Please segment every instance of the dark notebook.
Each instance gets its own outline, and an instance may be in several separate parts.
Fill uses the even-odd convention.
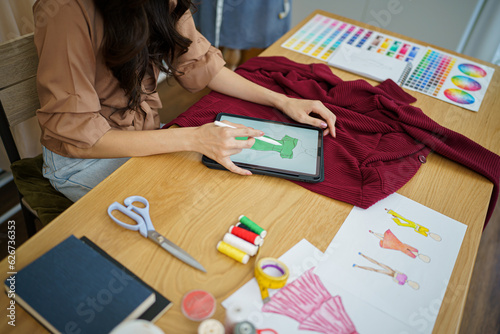
[[[172,302],[162,295],[157,291],[143,281],[133,273],[112,257],[90,240],[87,237],[83,236],[80,240],[87,244],[109,260],[119,267],[124,271],[150,289],[154,292],[156,299],[155,303],[151,306],[140,316],[137,318],[154,322],[160,318],[172,305]]]
[[[21,270],[15,276],[15,301],[52,332],[61,333],[73,332],[88,333],[106,333],[110,331],[124,320],[137,318],[155,303],[155,295],[154,291],[119,265],[74,236],[71,236]],[[5,288],[9,292],[11,281],[9,277],[5,282]]]

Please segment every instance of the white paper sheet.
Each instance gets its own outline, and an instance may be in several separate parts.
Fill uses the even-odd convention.
[[[221,304],[227,309],[233,305],[243,305],[247,314],[247,320],[254,324],[258,328],[270,328],[274,329],[280,333],[303,333],[303,331],[298,331],[298,323],[294,320],[284,316],[271,313],[264,313],[260,311],[263,305],[260,293],[260,289],[254,277]],[[306,240],[303,239],[278,259],[287,265],[290,271],[289,283],[295,279],[308,269],[317,265],[327,259],[323,253]],[[271,296],[275,294],[278,290],[269,290]]]
[[[409,333],[431,333],[445,293],[467,226],[398,194],[394,194],[365,210],[355,207],[353,209],[329,246],[327,252],[331,256],[315,270],[325,285],[331,288],[338,286],[367,303],[410,327]],[[413,258],[400,251],[381,247],[380,240],[371,231],[382,234],[389,230],[402,242],[418,249],[419,253],[430,257],[430,262],[426,263],[417,257]],[[378,269],[384,269],[361,256],[360,252],[384,265],[407,275],[408,280],[419,283],[417,291],[407,284],[400,285],[389,276],[357,267],[353,267],[354,264]],[[390,209],[407,219],[423,226],[441,237],[441,242],[418,233],[411,227],[398,226],[393,220],[393,216],[385,209]],[[354,322],[358,312],[353,312],[352,317]],[[391,333],[398,332],[394,329]]]
[[[291,334],[318,333],[318,332],[299,330],[299,323],[295,320],[283,315],[272,313],[266,313],[261,311],[263,304],[261,299],[258,284],[253,278],[222,303],[223,307],[229,308],[233,305],[241,305],[245,310],[246,315],[245,320],[249,321],[259,329],[270,328],[281,334]],[[325,286],[332,296],[340,295],[345,308],[359,333],[411,333],[410,327],[400,322],[336,285],[323,280]],[[303,239],[283,255],[279,259],[290,268],[290,278],[288,283],[292,282],[304,272],[313,267],[320,267],[326,262],[328,251],[324,254],[306,240]],[[270,296],[274,295],[278,290],[270,290]]]

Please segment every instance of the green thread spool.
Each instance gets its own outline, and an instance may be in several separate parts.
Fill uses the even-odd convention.
[[[267,235],[267,231],[265,230],[247,217],[243,215],[242,214],[239,218],[239,221],[246,226],[253,232],[257,234],[262,238],[263,238]]]

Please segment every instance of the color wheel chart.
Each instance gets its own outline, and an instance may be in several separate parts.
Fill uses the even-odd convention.
[[[459,57],[430,48],[426,48],[425,53],[409,76],[403,87],[429,95],[449,103],[474,111],[478,111],[494,72],[494,69]]]
[[[297,31],[297,32],[282,44],[282,47],[325,61],[329,58],[338,47],[343,43],[360,48],[387,55],[389,57],[404,61],[411,61],[420,54],[424,47],[420,45],[406,41],[371,30],[321,15],[317,14]]]

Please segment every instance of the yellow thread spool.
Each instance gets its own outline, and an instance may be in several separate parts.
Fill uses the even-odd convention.
[[[241,263],[245,264],[249,261],[250,256],[244,252],[230,245],[223,241],[220,241],[217,245],[217,250],[222,253],[236,260]]]

